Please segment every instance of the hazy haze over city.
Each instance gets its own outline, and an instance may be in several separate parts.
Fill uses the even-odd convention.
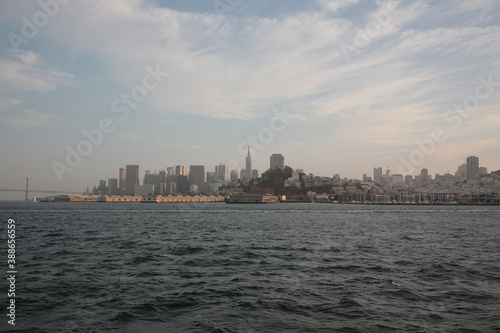
[[[414,166],[416,175],[423,166],[432,174],[454,172],[468,155],[478,156],[482,165],[491,171],[500,169],[500,1],[400,1],[325,0],[311,1],[270,0],[160,1],[0,1],[0,188],[22,189],[27,176],[32,188],[75,191],[81,191],[103,179],[118,178],[118,168],[130,164],[139,164],[141,178],[146,170],[158,170],[177,165],[205,165],[205,171],[212,171],[216,164],[236,161],[244,169],[247,145],[250,136],[254,167],[261,173],[269,167],[269,156],[274,153],[284,154],[286,165],[319,175],[361,178],[364,173],[371,175],[374,166],[388,167],[395,172],[405,173],[401,166],[403,160]],[[68,148],[88,150],[72,166],[67,163]],[[25,194],[0,192],[0,199],[22,199]]]

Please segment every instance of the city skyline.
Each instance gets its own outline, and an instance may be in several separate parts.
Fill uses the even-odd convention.
[[[182,164],[168,167],[153,169],[142,169],[140,165],[129,165],[117,168],[118,177],[101,175],[101,177],[92,181],[86,185],[86,190],[78,191],[78,189],[62,189],[60,193],[74,193],[92,192],[92,188],[102,192],[103,181],[104,187],[109,186],[116,187],[116,192],[126,196],[135,192],[118,184],[134,183],[132,187],[146,185],[145,180],[149,177],[154,177],[162,174],[176,177],[172,180],[175,184],[178,176],[184,176],[182,192],[176,187],[172,189],[167,186],[162,190],[158,190],[159,186],[155,185],[155,193],[184,193],[189,191],[189,184],[196,184],[199,192],[210,191],[204,186],[209,183],[208,175],[211,174],[217,179],[214,184],[220,180],[220,184],[234,181],[230,176],[234,171],[242,171],[242,175],[238,172],[237,180],[245,178],[245,169],[234,170],[220,162],[212,168],[206,168],[206,165],[190,165],[189,168]],[[479,158],[475,156],[464,157],[464,163],[458,165],[452,170],[433,172],[424,167],[414,174],[400,174],[393,172],[388,166],[384,167],[378,166],[358,177],[348,177],[334,172],[329,175],[315,174],[299,167],[290,166],[285,163],[284,165],[290,167],[295,171],[299,170],[305,174],[323,178],[332,178],[339,176],[343,179],[350,179],[362,181],[368,181],[380,184],[387,182],[387,176],[391,182],[393,177],[401,176],[401,182],[406,182],[408,175],[413,181],[428,178],[434,180],[436,175],[442,177],[450,174],[455,177],[475,180],[479,179],[479,175],[497,171],[481,164]],[[22,186],[17,186],[17,192],[0,192],[0,200],[21,200],[24,196]],[[270,160],[269,167],[263,171],[271,170],[275,164],[274,158],[278,158],[284,162],[285,156],[276,153],[269,156]],[[160,183],[160,180],[148,180],[148,184]],[[47,194],[51,192],[37,191],[38,195]],[[129,179],[127,182],[127,167],[129,167]],[[219,170],[223,170],[224,177],[222,178]],[[45,190],[54,191],[53,187]],[[34,188],[42,189],[31,186],[30,191]],[[247,156],[244,161],[249,161]],[[119,178],[124,176],[123,181]],[[194,169],[194,174],[190,173]]]
[[[44,0],[0,3],[0,81],[0,152],[3,156],[0,169],[0,188],[22,188],[28,176],[32,188],[77,191],[102,179],[117,178],[119,187],[124,178],[116,174],[117,167],[140,165],[142,170],[155,170],[178,165],[205,165],[205,171],[213,171],[220,162],[245,168],[247,154],[250,147],[252,169],[267,170],[270,154],[279,153],[286,157],[286,164],[318,175],[331,176],[336,173],[348,178],[360,178],[376,166],[389,167],[394,173],[417,174],[426,167],[430,174],[452,172],[470,155],[479,156],[482,165],[492,171],[500,169],[500,137],[497,126],[500,122],[500,67],[498,41],[500,37],[500,3],[494,1],[462,2],[419,0],[410,2],[349,0],[224,2],[225,6],[215,6],[213,1],[111,1],[103,3]],[[0,193],[0,200],[19,196],[11,193]],[[88,16],[95,18],[89,30]]]

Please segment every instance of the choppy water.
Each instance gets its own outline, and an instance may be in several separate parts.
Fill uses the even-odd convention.
[[[409,332],[500,332],[500,207],[462,206],[379,206],[311,204],[233,205],[220,204],[60,203],[1,202],[0,206],[3,228],[1,246],[6,249],[7,219],[12,217],[17,223],[16,329],[28,332]],[[4,313],[0,327],[11,330]],[[8,286],[3,278],[1,294],[5,296]]]

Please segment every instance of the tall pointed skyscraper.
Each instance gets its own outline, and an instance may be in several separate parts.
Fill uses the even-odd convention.
[[[250,150],[248,145],[248,153],[246,159],[246,170],[247,178],[250,179],[252,178],[252,158],[250,154]]]

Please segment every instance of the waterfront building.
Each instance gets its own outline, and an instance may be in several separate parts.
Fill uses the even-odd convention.
[[[109,180],[108,178],[108,187],[107,194],[111,196],[112,195],[117,195],[118,193],[118,179],[114,178],[110,178]]]
[[[190,183],[197,186],[197,191],[202,192],[204,191],[205,179],[205,169],[204,165],[191,165],[190,168],[189,177]]]
[[[120,194],[124,194],[125,193],[126,181],[126,168],[119,168],[119,176],[118,178],[119,182],[118,187]]]
[[[176,182],[170,182],[169,185],[169,194],[174,195],[178,194],[177,193],[177,186]]]
[[[135,187],[137,185],[139,185],[139,165],[127,165],[126,168],[126,175],[125,190],[125,194],[130,195],[134,195]]]
[[[154,186],[154,190],[153,194],[161,194],[162,183],[164,183],[164,181],[162,181],[162,175],[158,173],[151,173],[150,170],[147,170],[143,179],[143,184],[146,185],[152,185]]]
[[[189,184],[188,177],[184,175],[178,175],[177,178],[177,193],[179,193],[183,194],[188,192],[189,190]]]
[[[136,185],[134,189],[135,196],[144,196],[149,194],[153,194],[155,190],[154,187],[154,185]]]

